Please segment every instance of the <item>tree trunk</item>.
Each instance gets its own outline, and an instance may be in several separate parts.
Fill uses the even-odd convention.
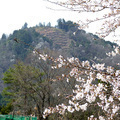
[[[41,112],[40,109],[39,105],[37,104],[38,117],[38,120],[44,120]]]

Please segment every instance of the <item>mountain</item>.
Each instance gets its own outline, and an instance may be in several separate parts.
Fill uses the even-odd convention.
[[[106,64],[115,66],[116,64],[119,60],[120,56],[112,57],[111,58],[107,56],[106,57],[106,53],[110,52],[113,50],[113,46],[117,46],[117,44],[109,42],[99,38],[99,37],[90,33],[86,33],[84,30],[80,30],[78,29],[78,25],[70,21],[68,21],[61,24],[56,27],[46,26],[39,26],[28,28],[23,28],[19,30],[15,30],[8,38],[4,37],[1,38],[0,43],[0,78],[2,78],[4,72],[11,66],[16,63],[17,60],[20,60],[25,61],[30,54],[31,54],[34,49],[36,49],[49,53],[54,53],[51,55],[55,56],[59,56],[57,55],[61,54],[65,57],[77,57],[81,60],[86,60],[102,63],[100,62],[105,62]],[[0,81],[0,93],[4,87],[2,81]],[[17,40],[16,42],[14,41]]]

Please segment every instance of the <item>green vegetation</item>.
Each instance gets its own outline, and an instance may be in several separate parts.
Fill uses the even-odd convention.
[[[40,72],[39,69],[36,68],[28,65],[24,65],[23,63],[18,63],[18,65],[14,65],[14,68],[9,68],[4,74],[3,80],[6,85],[7,83],[7,87],[3,90],[3,94],[10,97],[10,102],[12,102],[12,105],[13,103],[15,108],[15,105],[17,110],[17,107],[23,109],[26,115],[27,114],[30,112],[31,107],[33,107],[32,105],[36,104],[37,103],[32,104],[34,103],[31,104],[32,101],[37,101],[37,94],[38,94],[37,91],[39,92],[40,88],[40,83],[41,85],[43,81],[42,77],[43,75],[44,74]]]
[[[66,21],[63,19],[58,19],[57,22],[58,22],[58,26],[56,26],[60,29],[65,30],[63,31],[67,32],[71,29],[79,26],[77,25],[79,24],[74,23],[71,21]]]
[[[49,79],[54,79],[57,75],[61,74],[56,72],[58,71],[51,70],[51,65],[52,61],[48,62],[49,61],[43,62],[42,60],[38,60],[38,56],[33,55],[32,53],[35,47],[39,52],[39,50],[45,53],[52,55],[53,57],[61,54],[66,57],[77,57],[81,60],[87,60],[96,62],[104,62],[111,65],[115,66],[117,60],[119,60],[120,56],[110,58],[105,55],[109,52],[113,50],[113,46],[117,46],[117,44],[112,43],[108,41],[101,40],[98,36],[88,33],[83,30],[79,30],[77,24],[70,21],[66,21],[63,19],[59,19],[57,27],[51,27],[51,25],[49,22],[46,26],[40,23],[39,26],[28,28],[26,22],[20,30],[16,30],[8,37],[3,33],[0,43],[0,78],[3,79],[4,83],[6,86],[5,88],[0,80],[0,93],[3,92],[0,95],[0,114],[7,114],[14,110],[15,111],[20,111],[20,114],[30,115],[31,114],[39,115],[39,119],[42,120],[42,116],[43,110],[46,107],[55,105],[55,103],[59,104],[63,100],[68,101],[61,97],[58,101],[57,96],[60,91],[65,92],[66,87],[70,93],[71,88],[76,83],[72,82],[70,87],[66,82],[58,82],[54,83]],[[88,114],[92,115],[98,107],[97,105],[93,110],[91,106],[89,110],[83,113],[79,112],[71,113],[66,114],[63,119],[72,119],[77,120],[78,117],[80,120],[87,118]],[[60,115],[54,114],[48,117],[49,120],[53,120],[56,116],[60,116],[58,118],[62,119]],[[61,69],[61,71],[69,71],[69,69],[65,70],[66,69]],[[17,42],[13,41],[17,38]],[[23,62],[18,62],[20,60]],[[64,87],[65,89],[63,89],[63,85]]]
[[[27,44],[30,44],[33,42],[33,38],[34,36],[34,40],[37,36],[33,31],[29,30],[22,29],[20,30],[15,30],[12,35],[10,35],[8,39],[12,40],[16,38],[19,40],[19,39],[22,40],[23,43],[18,44],[14,42],[12,48],[13,51],[16,56],[16,58],[23,59],[21,60],[25,59],[26,55],[28,54],[28,50],[29,46]],[[25,41],[26,44],[23,44]]]
[[[39,120],[42,120],[43,118],[42,116],[44,108],[54,103],[52,94],[51,89],[51,84],[53,84],[49,81],[50,79],[50,77],[52,77],[48,66],[44,67],[46,66],[44,64],[43,68],[41,63],[41,67],[35,67],[32,65],[25,64],[21,62],[18,62],[20,63],[14,65],[14,67],[8,69],[4,74],[3,81],[8,86],[4,88],[3,93],[6,97],[7,95],[9,99],[9,104],[10,102],[14,111],[18,111],[22,114],[27,115],[33,114],[38,116]],[[8,105],[8,103],[5,107],[3,106],[1,110],[4,111],[5,111],[9,110]]]

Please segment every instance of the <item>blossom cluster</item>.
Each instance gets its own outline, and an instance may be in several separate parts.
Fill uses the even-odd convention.
[[[52,0],[46,0],[49,2],[53,4],[61,6],[71,11],[75,11],[76,13],[80,13],[82,16],[82,13],[86,14],[87,17],[82,18],[84,19],[78,20],[79,27],[77,28],[81,29],[85,29],[89,28],[92,24],[92,23],[96,23],[98,22],[101,24],[97,27],[96,31],[94,31],[99,37],[104,38],[110,35],[112,35],[114,41],[118,40],[117,36],[116,36],[119,29],[120,23],[120,9],[120,4],[119,0],[56,0],[58,1]],[[75,34],[76,32],[72,33]]]
[[[38,54],[39,61],[41,59],[45,61],[46,61],[49,56],[46,54],[42,54],[38,52],[40,51],[35,50],[34,49],[33,54],[37,55],[35,54]]]
[[[114,51],[112,51],[108,53],[105,54],[108,56],[117,56],[115,55],[120,54],[120,50],[118,46],[116,48],[114,45]]]
[[[105,64],[95,64],[90,65],[89,61],[85,61],[81,62],[76,58],[67,58],[67,60],[64,59],[63,56],[59,56],[59,58],[55,60],[55,64],[57,61],[57,65],[55,65],[60,67],[65,66],[70,66],[70,70],[71,69],[68,75],[67,76],[67,82],[69,82],[71,77],[75,78],[75,79],[78,83],[79,84],[75,84],[75,89],[72,90],[73,92],[72,98],[70,98],[68,104],[64,105],[66,104],[62,103],[58,105],[55,106],[57,107],[52,107],[46,108],[43,114],[44,118],[45,117],[50,114],[57,112],[60,114],[64,114],[66,111],[71,112],[78,111],[83,110],[81,111],[86,111],[88,106],[95,102],[96,102],[96,105],[100,107],[105,113],[107,117],[107,119],[113,119],[117,114],[118,116],[118,112],[120,109],[120,70],[115,70],[113,67],[109,66],[105,67]],[[99,119],[101,120],[103,119],[104,120],[104,118],[103,116],[99,116]],[[92,120],[92,116],[87,119]],[[64,80],[64,78],[65,74],[62,74]],[[54,66],[54,70],[56,68],[57,70],[57,67]],[[97,81],[97,83],[96,84],[93,82]],[[99,97],[99,101],[98,99]]]
[[[69,78],[74,78],[78,84],[75,84],[75,89],[71,90],[73,91],[72,97],[69,98],[68,104],[61,103],[55,107],[52,107],[46,108],[43,114],[44,118],[48,115],[52,113],[58,112],[60,114],[64,114],[66,111],[71,112],[78,111],[83,110],[81,111],[86,111],[89,106],[93,103],[94,103],[102,109],[105,114],[105,116],[99,115],[98,119],[97,117],[96,119],[94,115],[89,116],[87,120],[97,120],[97,119],[101,120],[105,120],[105,119],[109,120],[114,119],[114,117],[118,115],[120,110],[120,70],[117,70],[110,66],[105,66],[105,64],[95,64],[95,63],[91,65],[89,61],[85,61],[81,62],[78,58],[73,58],[75,57],[64,59],[64,57],[60,55],[57,59],[53,60],[55,64],[52,67],[52,69],[56,69],[61,68],[64,66],[69,68],[69,74],[68,72],[66,76],[64,72],[61,76],[61,78],[69,83],[72,79]],[[47,1],[64,7],[70,10],[79,12],[80,13],[84,12],[89,13],[94,16],[97,12],[97,14],[94,18],[90,17],[85,20],[80,20],[79,23],[79,28],[77,29],[83,29],[89,27],[90,24],[94,22],[98,22],[98,21],[102,23],[102,27],[100,28],[99,32],[96,32],[96,34],[102,36],[100,37],[104,38],[113,32],[115,33],[117,29],[120,25],[120,4],[119,0],[69,0],[65,1],[61,0],[54,1],[56,0],[47,0]],[[108,56],[114,56],[120,53],[119,47],[115,47],[114,51],[107,53]],[[47,60],[45,59],[45,55],[40,55],[40,56],[43,60]],[[75,35],[76,32],[72,33]]]

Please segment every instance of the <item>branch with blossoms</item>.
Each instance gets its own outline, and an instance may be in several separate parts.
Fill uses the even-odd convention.
[[[95,63],[91,65],[89,61],[79,61],[79,59],[74,57],[65,59],[64,57],[60,55],[57,59],[55,59],[45,54],[41,54],[41,53],[34,49],[33,53],[39,55],[39,59],[41,59],[45,61],[48,59],[53,61],[54,63],[54,65],[50,67],[53,69],[63,68],[61,67],[69,68],[71,69],[69,73],[70,74],[62,74],[60,79],[60,76],[54,80],[52,81],[62,80],[66,80],[69,84],[69,82],[71,79],[71,77],[75,77],[73,78],[77,79],[75,80],[81,84],[75,85],[75,91],[73,88],[73,94],[71,95],[67,95],[67,99],[71,98],[68,103],[68,105],[66,105],[63,103],[55,106],[57,107],[52,107],[46,108],[43,114],[43,116],[44,118],[48,116],[50,114],[57,112],[60,114],[65,114],[66,110],[70,112],[79,111],[79,110],[86,111],[88,106],[94,102],[95,102],[98,97],[99,99],[97,105],[102,108],[103,111],[107,114],[107,118],[112,119],[117,115],[120,108],[120,105],[118,104],[120,100],[120,80],[119,78],[120,74],[120,70],[115,70],[113,67],[109,66],[105,67],[105,64],[95,64]],[[99,81],[98,84],[92,84],[97,80]],[[84,103],[80,101],[85,101],[85,103]],[[110,93],[107,92],[110,91]],[[115,99],[115,104],[114,102]]]
[[[67,98],[71,98],[68,103],[68,105],[66,105],[63,103],[55,106],[57,107],[52,107],[46,108],[43,114],[43,116],[44,118],[48,116],[50,114],[57,112],[60,114],[65,114],[66,111],[72,112],[82,110],[82,111],[86,111],[88,106],[94,102],[96,101],[97,105],[102,108],[103,111],[106,115],[108,119],[112,119],[119,114],[118,113],[118,112],[120,108],[120,103],[119,105],[120,99],[120,70],[115,70],[113,67],[109,66],[105,67],[105,64],[95,64],[90,65],[89,61],[85,61],[81,62],[78,58],[73,58],[75,57],[65,59],[64,57],[60,55],[57,59],[52,59],[56,65],[52,66],[51,65],[52,69],[57,69],[63,67],[68,67],[71,69],[68,75],[62,74],[60,79],[60,77],[59,76],[58,80],[66,80],[68,83],[71,79],[71,77],[75,77],[73,78],[77,79],[75,80],[81,84],[75,85],[75,91],[73,88],[73,93],[72,95],[68,95]],[[40,58],[43,59],[43,60],[50,59],[52,58],[44,55],[41,55],[40,53]],[[94,81],[98,81],[98,83],[94,85]],[[82,99],[86,103],[81,104]],[[99,99],[97,102],[96,100],[99,98]]]
[[[67,74],[65,73],[61,73],[61,76],[60,76],[52,81],[55,82],[58,80],[64,80],[69,84],[73,77],[74,78],[78,84],[75,84],[74,89],[72,89],[72,94],[68,94],[64,99],[68,99],[68,103],[64,103],[62,100],[63,103],[59,104],[54,107],[49,107],[44,109],[43,116],[45,118],[51,114],[56,113],[56,112],[62,115],[63,115],[67,112],[74,113],[72,112],[79,111],[87,111],[88,107],[93,104],[101,108],[105,115],[104,116],[100,115],[98,119],[102,120],[106,119],[110,120],[119,117],[120,109],[120,70],[116,70],[116,69],[110,66],[105,66],[105,64],[92,64],[88,61],[81,61],[77,58],[73,58],[75,57],[65,59],[64,57],[60,55],[59,57],[55,59],[52,57],[41,53],[35,49],[34,49],[33,53],[38,55],[38,59],[41,59],[45,61],[48,60],[52,60],[54,64],[50,67],[53,69],[65,68],[69,68],[69,72]],[[88,117],[88,120],[95,119],[97,119],[92,115]],[[118,52],[118,47],[116,50],[117,54]],[[17,39],[18,43],[21,41]]]
[[[79,13],[88,13],[94,16],[94,14],[98,14],[95,17],[91,18],[90,17],[83,21],[84,20],[79,20],[78,23],[79,23],[79,27],[80,29],[84,29],[88,27],[91,23],[99,21],[99,22],[103,22],[102,26],[99,31],[100,32],[96,32],[96,34],[103,38],[107,37],[110,33],[114,32],[115,35],[116,30],[120,25],[120,7],[119,0],[98,0],[100,1],[92,0],[63,0],[65,1],[59,0],[56,1],[52,0],[45,0],[51,3],[56,5],[61,6],[66,10],[73,11]]]
[[[80,62],[77,58],[69,58],[66,60],[62,57],[64,56],[58,56],[60,57],[56,59],[55,62],[59,62],[56,66],[52,66],[53,69],[56,69],[64,66],[68,66],[72,69],[71,70],[69,73],[69,75],[64,75],[68,77],[63,79],[68,81],[66,82],[69,82],[71,77],[73,77],[81,84],[75,85],[75,88],[77,89],[73,90],[73,94],[71,99],[69,101],[68,105],[66,105],[63,103],[59,105],[55,105],[57,106],[53,108],[46,108],[44,112],[44,117],[57,111],[60,114],[65,114],[65,110],[66,111],[72,112],[81,110],[86,111],[88,106],[94,102],[96,101],[97,105],[102,108],[102,109],[105,113],[108,119],[112,119],[116,116],[118,115],[118,111],[120,110],[120,103],[119,105],[120,99],[120,70],[115,70],[113,67],[109,66],[105,67],[105,65],[103,64],[97,64],[89,65],[91,64],[87,61]],[[81,102],[84,98],[85,103],[81,104]],[[94,81],[98,81],[98,83],[94,85]],[[99,99],[97,102],[96,100],[99,98]]]

